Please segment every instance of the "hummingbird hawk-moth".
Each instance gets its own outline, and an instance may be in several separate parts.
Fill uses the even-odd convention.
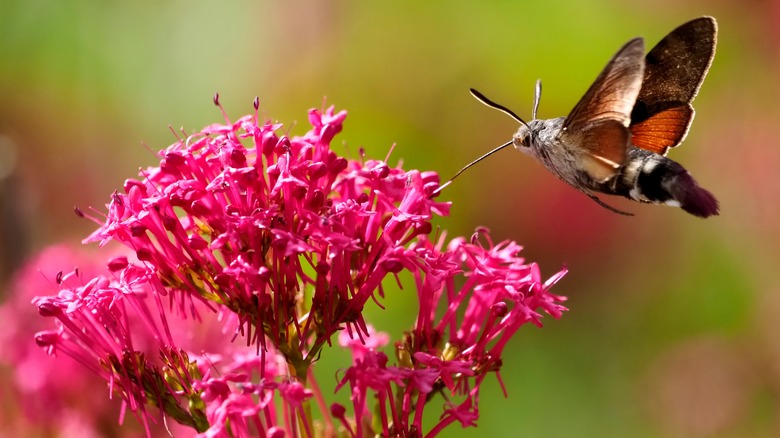
[[[491,101],[472,88],[471,93],[482,103],[509,115],[521,124],[512,140],[484,155],[463,168],[453,179],[476,162],[509,145],[537,159],[554,175],[590,197],[600,205],[614,212],[629,215],[602,202],[595,194],[599,193],[622,196],[640,202],[678,206],[690,214],[703,218],[718,214],[718,202],[712,194],[700,186],[683,166],[665,156],[668,150],[679,145],[685,138],[694,116],[692,104],[714,57],[717,32],[716,20],[711,17],[700,17],[681,25],[666,36],[645,56],[643,38],[635,38],[626,43],[612,58],[568,116],[543,120],[536,118],[541,92],[541,82],[537,81],[531,122],[527,123],[508,108]]]

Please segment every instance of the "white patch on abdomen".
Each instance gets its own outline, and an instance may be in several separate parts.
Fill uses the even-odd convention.
[[[640,174],[647,174],[651,173],[661,160],[661,157],[650,155],[643,160],[635,160],[628,165],[625,170],[624,173],[626,177],[631,183],[632,188],[629,191],[629,196],[636,201],[645,202],[652,202],[641,193],[638,183],[638,181]]]
[[[647,160],[632,160],[627,166],[624,171],[624,178],[630,185],[632,187],[629,192],[629,196],[636,201],[640,201],[644,200],[644,198],[639,191],[637,186],[638,178],[643,166]]]

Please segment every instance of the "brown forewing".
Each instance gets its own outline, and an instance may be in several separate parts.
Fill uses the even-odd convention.
[[[561,140],[568,145],[582,148],[590,158],[589,162],[594,165],[585,166],[587,171],[597,180],[604,180],[614,175],[621,164],[625,162],[630,115],[640,89],[643,76],[644,47],[642,38],[635,38],[624,45],[613,57],[565,120],[561,134]]]
[[[684,139],[693,119],[694,111],[691,102],[696,95],[705,77],[714,56],[717,33],[717,24],[713,17],[700,17],[679,26],[658,43],[646,56],[644,76],[641,89],[631,113],[631,141],[635,146],[663,155],[672,147],[679,145]]]
[[[595,144],[599,146],[599,150],[594,152],[588,151],[582,159],[582,167],[595,181],[604,182],[610,179],[616,172],[625,159],[625,146],[628,142],[629,136],[628,130],[616,120],[610,119],[595,121],[589,129],[585,130],[581,138],[582,143],[589,145]]]

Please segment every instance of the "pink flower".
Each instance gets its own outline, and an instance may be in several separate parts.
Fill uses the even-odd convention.
[[[373,349],[352,347],[354,363],[345,374],[337,389],[349,383],[356,415],[357,437],[366,426],[358,413],[368,411],[364,404],[370,399],[369,391],[375,392],[380,407],[383,433],[410,435],[420,432],[433,436],[455,420],[465,426],[474,425],[478,417],[478,399],[480,385],[488,375],[501,369],[503,347],[520,326],[528,322],[539,324],[541,310],[557,318],[565,308],[558,304],[564,298],[549,294],[549,288],[563,276],[563,270],[544,283],[535,264],[527,264],[517,255],[521,247],[512,242],[493,245],[484,229],[477,232],[469,243],[462,239],[454,239],[445,251],[421,237],[407,250],[417,255],[411,268],[417,288],[419,310],[415,328],[396,344],[396,356],[401,359],[397,367],[386,366],[386,356],[373,354]],[[421,415],[436,394],[448,390],[448,408],[439,422],[426,433]],[[486,238],[487,246],[479,243],[479,236]],[[437,309],[447,309],[438,317]],[[461,398],[460,404],[455,403],[455,398]],[[391,409],[400,404],[401,410]],[[455,280],[464,276],[465,282]],[[353,340],[347,346],[357,343]]]
[[[442,416],[442,420],[437,427],[439,429],[432,432],[437,432],[454,421],[458,421],[462,427],[476,427],[476,421],[478,418],[478,411],[473,407],[474,400],[469,398],[459,405],[455,405],[452,403],[447,403],[448,409],[447,408]]]
[[[448,389],[453,390],[454,386],[453,377],[470,376],[474,374],[470,363],[465,361],[452,360],[446,361],[422,352],[417,352],[413,356],[418,363],[436,371],[437,377],[441,377],[442,381]]]
[[[372,325],[367,325],[367,334],[361,338],[352,338],[347,330],[339,333],[339,345],[348,348],[352,351],[353,361],[357,362],[363,359],[367,353],[376,351],[388,344],[389,337],[386,333],[376,332]],[[356,336],[361,335],[358,332]]]
[[[433,436],[455,421],[466,427],[477,424],[479,387],[486,377],[501,370],[503,348],[514,333],[528,321],[539,326],[543,312],[558,318],[565,309],[559,303],[565,299],[548,292],[565,270],[545,282],[535,264],[525,264],[514,241],[493,245],[484,229],[470,239],[430,241],[432,215],[448,215],[450,204],[431,197],[439,183],[437,174],[393,167],[382,161],[345,159],[330,149],[330,143],[341,130],[347,112],[310,110],[311,129],[299,138],[278,134],[282,125],[258,122],[257,115],[207,127],[160,152],[160,165],[142,171],[140,179],[126,181],[123,192],[113,193],[105,218],[90,217],[101,226],[84,242],[120,242],[133,252],[136,259],[113,255],[107,264],[109,273],[75,284],[64,282],[57,295],[36,298],[39,313],[56,320],[55,329],[39,333],[36,341],[50,353],[63,352],[103,378],[150,433],[152,425],[172,419],[206,436],[311,436],[314,432],[312,408],[320,410],[324,429],[335,433],[334,418],[351,436]],[[394,364],[379,349],[387,344],[389,336],[375,332],[364,318],[363,309],[374,302],[382,308],[387,277],[411,278],[419,306],[414,327],[394,344]],[[339,344],[353,351],[352,365],[342,370],[337,390],[348,389],[353,410],[328,402],[315,381],[314,364],[337,332]],[[179,320],[207,321],[216,312],[228,337],[253,348],[248,351],[217,344],[198,350],[180,328]],[[423,411],[434,404],[445,409],[439,423],[423,425]]]
[[[152,272],[134,265],[130,265],[123,270],[120,278],[97,277],[82,286],[63,287],[57,296],[39,297],[33,301],[42,316],[55,318],[60,327],[58,331],[39,332],[36,336],[37,344],[51,354],[65,353],[109,382],[111,393],[118,392],[132,412],[139,414],[146,430],[150,433],[146,410],[147,405],[165,406],[165,412],[182,424],[189,425],[197,430],[205,428],[200,410],[189,411],[188,404],[198,395],[193,392],[191,383],[194,379],[191,373],[198,373],[195,364],[189,360],[187,354],[176,347],[169,330],[164,313],[156,312],[160,307],[159,298],[162,286]],[[144,341],[152,341],[149,354],[144,353]]]
[[[8,289],[9,297],[0,306],[0,318],[3,322],[3,329],[0,333],[0,365],[6,367],[13,366],[14,373],[0,375],[0,385],[5,408],[0,416],[5,431],[13,431],[19,436],[47,436],[55,431],[76,436],[103,436],[105,425],[116,421],[122,410],[121,400],[107,400],[106,381],[93,372],[93,359],[85,364],[70,360],[60,348],[64,329],[60,327],[52,329],[49,320],[37,317],[39,311],[29,303],[37,293],[58,288],[78,288],[84,286],[84,282],[102,270],[105,260],[84,249],[75,250],[65,245],[54,245],[26,263],[16,274]],[[117,432],[116,436],[137,436],[142,433],[136,425],[130,423]],[[33,341],[34,334],[42,345],[53,347],[48,351],[63,353],[51,357]],[[174,425],[170,426],[178,436],[187,436],[188,429]],[[166,433],[160,423],[149,427],[155,435]],[[64,275],[60,269],[76,269]],[[110,256],[115,257],[113,249]]]
[[[391,168],[381,161],[355,162],[339,157],[328,148],[331,137],[341,130],[346,113],[330,109],[323,114],[314,109],[308,114],[314,128],[302,137],[277,136],[278,125],[257,123],[256,117],[247,116],[228,126],[214,125],[162,151],[160,167],[145,170],[143,181],[127,180],[124,194],[114,193],[105,223],[85,241],[117,240],[134,250],[140,259],[155,269],[178,308],[186,308],[189,301],[207,301],[225,306],[237,315],[240,330],[264,348],[266,336],[303,373],[332,335],[346,325],[351,331],[367,334],[360,311],[379,289],[382,280],[410,255],[398,250],[405,240],[422,232],[429,232],[431,213],[446,211],[448,205],[428,199],[422,174]],[[310,291],[308,318],[304,319],[298,297],[302,291]],[[253,332],[254,327],[263,327],[263,333]]]

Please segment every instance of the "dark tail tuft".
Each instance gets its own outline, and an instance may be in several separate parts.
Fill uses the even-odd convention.
[[[680,203],[683,210],[698,217],[705,218],[710,216],[719,214],[719,203],[712,193],[701,187],[698,184],[688,172],[685,171],[677,175],[677,182],[671,186],[672,197]]]

